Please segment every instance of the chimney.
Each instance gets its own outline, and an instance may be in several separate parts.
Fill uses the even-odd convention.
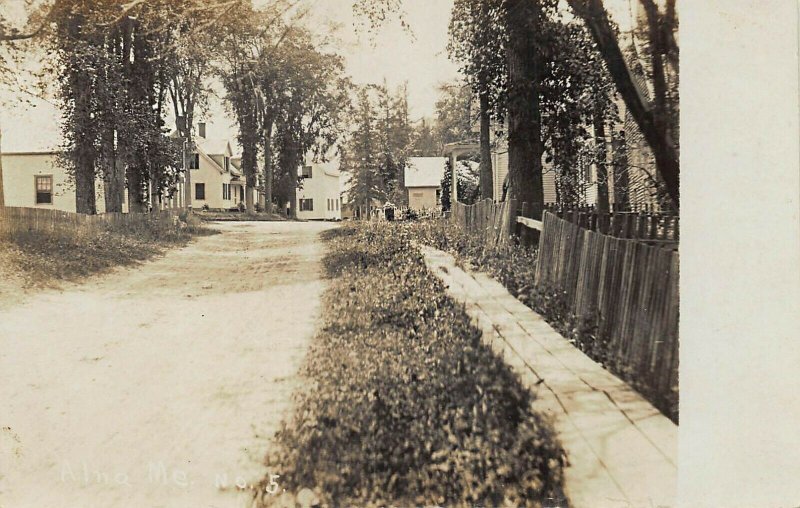
[[[204,122],[198,122],[198,136],[205,139],[206,137],[206,123]]]

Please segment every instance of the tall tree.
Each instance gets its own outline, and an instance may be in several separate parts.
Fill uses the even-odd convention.
[[[663,57],[672,61],[677,73],[678,47],[673,34],[677,26],[674,0],[669,0],[663,14],[652,0],[640,0],[647,12],[653,54],[653,83],[656,90],[656,104],[650,101],[638,86],[620,47],[618,39],[602,0],[568,0],[569,4],[577,15],[584,20],[592,35],[621,96],[633,118],[653,152],[658,173],[663,180],[668,194],[677,208],[679,204],[679,153],[671,127],[674,123],[669,121],[666,105],[658,103],[666,100],[666,89],[662,85],[666,81]]]
[[[343,134],[343,116],[348,107],[350,84],[344,73],[344,63],[340,56],[319,48],[312,33],[308,30],[298,26],[290,26],[282,37],[281,51],[287,63],[282,67],[285,73],[275,118],[275,136],[279,175],[278,179],[282,181],[280,198],[290,202],[290,215],[296,218],[296,192],[300,182],[297,175],[298,166],[312,159],[319,161],[326,161]]]
[[[511,196],[521,201],[530,203],[535,211],[541,213],[544,203],[542,168],[543,149],[540,102],[540,89],[545,61],[542,54],[542,43],[537,37],[541,32],[544,14],[539,0],[506,0],[504,7],[504,22],[508,31],[507,63],[508,67],[508,149],[510,185]]]
[[[461,64],[461,72],[469,82],[474,94],[478,97],[480,129],[480,186],[482,198],[490,200],[493,196],[493,179],[491,157],[491,125],[493,118],[502,124],[507,75],[505,55],[506,32],[503,26],[496,21],[502,14],[502,0],[456,0],[453,7],[449,29],[450,39],[448,47],[450,55]]]
[[[353,129],[347,139],[341,154],[341,169],[350,174],[350,180],[348,192],[350,201],[359,207],[363,206],[367,219],[370,215],[373,199],[387,199],[386,190],[382,182],[378,153],[379,137],[377,123],[377,113],[371,97],[369,87],[361,87],[357,93],[356,103],[351,114],[354,119]]]

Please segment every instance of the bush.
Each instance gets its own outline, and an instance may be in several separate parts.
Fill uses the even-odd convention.
[[[541,506],[546,499],[562,499],[562,452],[541,416],[531,411],[532,397],[501,359],[481,343],[480,335],[462,308],[447,296],[444,287],[426,268],[420,252],[412,246],[408,232],[400,226],[386,223],[348,225],[323,234],[330,250],[323,263],[333,279],[324,297],[324,324],[306,356],[303,373],[310,380],[298,397],[294,418],[276,434],[276,450],[266,458],[269,471],[281,474],[282,487],[293,492],[310,487],[325,505],[337,506],[488,505]],[[258,501],[268,504],[277,500],[265,493]]]

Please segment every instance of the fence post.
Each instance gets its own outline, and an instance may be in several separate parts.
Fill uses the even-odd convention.
[[[508,229],[507,234],[507,241],[510,242],[512,235],[517,235],[517,223],[516,219],[517,215],[517,209],[518,203],[516,199],[508,199],[506,203],[507,209],[507,218],[508,222],[507,225]]]
[[[522,226],[520,228],[520,244],[525,247],[529,247],[531,244],[530,240],[531,236],[529,228]],[[530,203],[526,202],[522,202],[520,215],[523,217],[531,217],[531,208]]]

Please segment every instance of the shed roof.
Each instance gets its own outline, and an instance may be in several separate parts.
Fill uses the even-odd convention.
[[[407,161],[405,172],[405,187],[440,187],[444,172],[447,158],[443,157],[410,157]]]

